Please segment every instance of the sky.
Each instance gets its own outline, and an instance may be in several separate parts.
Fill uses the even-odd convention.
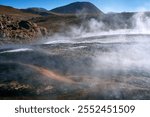
[[[150,0],[85,0],[84,1],[88,1],[92,3],[96,6],[101,10],[106,13],[109,12],[120,12],[142,11],[150,11]],[[11,6],[17,8],[21,8],[38,7],[45,8],[49,10],[60,6],[68,4],[74,2],[79,1],[83,1],[83,0],[0,0],[0,5],[4,5]]]

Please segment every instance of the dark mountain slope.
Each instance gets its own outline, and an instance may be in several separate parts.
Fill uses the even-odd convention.
[[[74,14],[84,12],[82,13],[93,14],[103,14],[102,11],[99,10],[96,6],[89,2],[75,2],[61,7],[57,7],[57,8],[50,10],[53,12],[57,13],[70,14]]]

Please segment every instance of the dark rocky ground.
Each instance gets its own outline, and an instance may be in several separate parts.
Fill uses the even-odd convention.
[[[100,42],[83,43],[82,41],[77,43],[62,43],[40,44],[24,46],[19,46],[1,47],[0,52],[0,99],[150,99],[150,87],[149,85],[150,81],[149,64],[144,63],[146,60],[147,62],[149,57],[145,56],[145,59],[142,59],[142,55],[138,57],[134,50],[130,49],[133,47],[136,47],[137,43],[131,39],[145,37],[141,36],[132,36],[130,35],[128,39],[132,41],[123,42],[100,43]],[[18,49],[21,48],[29,48],[33,50],[15,52],[11,52],[10,50]],[[149,49],[149,42],[144,42],[140,45],[141,49]],[[126,66],[126,59],[135,61],[137,63],[132,63]],[[115,52],[120,54],[113,54],[118,59],[114,59],[111,55]],[[142,64],[137,60],[142,60],[145,61]],[[111,56],[106,56],[108,58],[102,58],[107,54]],[[132,55],[130,56],[126,58],[127,54]],[[79,40],[89,40],[84,38]],[[114,38],[118,38],[117,34]],[[146,38],[150,38],[147,34]],[[98,40],[101,40],[100,36]],[[108,38],[111,40],[111,37]],[[101,58],[103,59],[96,59]]]

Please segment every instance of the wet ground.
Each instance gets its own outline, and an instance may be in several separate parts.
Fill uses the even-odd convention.
[[[85,37],[73,39],[66,38],[65,40],[60,38],[56,39],[52,39],[41,44],[25,45],[5,45],[0,47],[0,99],[150,99],[150,64],[149,60],[150,56],[150,35],[132,35],[122,35],[105,35]]]

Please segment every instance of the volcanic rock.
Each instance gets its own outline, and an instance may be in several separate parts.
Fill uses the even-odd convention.
[[[47,29],[29,21],[15,19],[11,16],[5,15],[0,15],[0,39],[1,39],[0,41],[6,40],[12,42],[16,42],[16,40],[20,42],[26,41],[24,42],[29,42],[35,39],[43,37],[47,35]]]

